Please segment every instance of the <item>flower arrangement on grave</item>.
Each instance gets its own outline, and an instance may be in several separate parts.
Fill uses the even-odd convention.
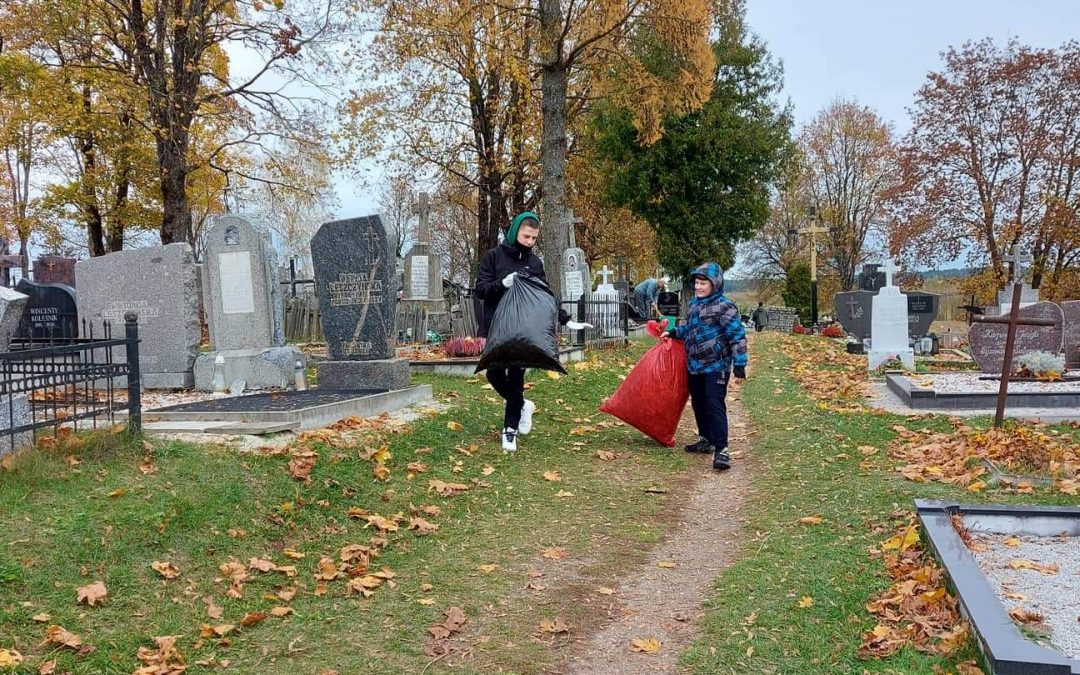
[[[1064,357],[1044,351],[1035,351],[1026,353],[1016,358],[1017,364],[1014,373],[1016,377],[1030,378],[1047,381],[1060,381],[1065,368],[1065,361]]]
[[[473,357],[480,356],[483,352],[486,340],[484,338],[470,337],[453,337],[443,342],[441,346],[442,350],[450,357]]]
[[[793,333],[801,335],[807,333],[807,330],[803,326],[799,325],[795,325],[792,330]]]
[[[825,337],[836,338],[842,338],[846,335],[843,329],[839,324],[834,323],[824,327],[821,331],[821,335]]]
[[[906,367],[898,355],[894,355],[890,354],[874,371],[876,375],[883,376],[886,372],[897,371],[907,371]]]

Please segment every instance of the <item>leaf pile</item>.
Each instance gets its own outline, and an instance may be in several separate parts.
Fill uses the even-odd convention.
[[[900,437],[889,446],[890,457],[906,462],[896,470],[905,477],[916,482],[932,481],[953,484],[977,493],[986,487],[985,477],[991,472],[981,460],[987,460],[1005,472],[1025,475],[1040,474],[1054,479],[1054,489],[1065,494],[1076,495],[1080,486],[1080,446],[1064,437],[1048,433],[1040,426],[1014,425],[1004,429],[977,430],[958,423],[953,433],[937,433],[926,430],[912,431],[900,425],[892,427]],[[1016,489],[1020,492],[1032,492],[1034,486],[1021,480]]]
[[[837,350],[835,341],[813,337],[792,336],[783,336],[782,348],[786,356],[792,361],[792,375],[810,397],[817,401],[820,408],[841,412],[855,412],[863,410],[864,391],[869,379],[865,358]]]
[[[951,656],[967,642],[970,632],[967,622],[962,620],[957,610],[957,599],[948,593],[944,585],[944,572],[921,545],[913,516],[908,515],[907,521],[897,526],[897,534],[884,542],[873,554],[881,556],[892,583],[889,589],[876,595],[865,607],[878,620],[873,629],[865,633],[857,654],[864,659],[885,658],[908,646],[925,653]]]

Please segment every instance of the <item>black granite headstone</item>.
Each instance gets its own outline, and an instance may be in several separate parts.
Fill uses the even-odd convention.
[[[28,296],[28,300],[24,308],[17,335],[24,338],[65,340],[78,337],[78,315],[75,290],[69,286],[62,284],[39,284],[23,279],[16,285],[15,290]]]
[[[877,291],[859,290],[855,291],[837,293],[834,299],[836,318],[843,326],[846,332],[861,340],[870,337],[871,330],[872,300]]]
[[[940,296],[919,291],[906,291],[909,326],[909,335],[916,339],[920,339],[928,333],[932,323],[936,318],[938,313]]]
[[[680,312],[680,298],[677,292],[666,291],[659,293],[658,298],[657,305],[661,315],[678,317]]]
[[[321,319],[330,359],[337,361],[386,359],[394,356],[395,293],[391,279],[395,262],[389,248],[385,230],[378,216],[368,216],[325,223],[313,237],[310,246]]]
[[[886,283],[886,273],[878,271],[880,264],[865,264],[862,271],[858,276],[858,282],[859,290],[869,291],[876,294]]]

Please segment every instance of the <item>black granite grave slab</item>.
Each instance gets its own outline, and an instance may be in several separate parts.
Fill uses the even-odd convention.
[[[1012,620],[953,525],[952,516],[958,515],[964,518],[964,526],[973,531],[1036,536],[1052,536],[1059,533],[1080,535],[1080,508],[972,505],[928,500],[916,500],[915,505],[925,538],[934,554],[947,573],[950,586],[958,599],[960,612],[971,623],[988,675],[1080,675],[1080,661],[1026,639]]]

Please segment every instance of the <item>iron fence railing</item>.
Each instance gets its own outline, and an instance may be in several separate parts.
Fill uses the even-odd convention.
[[[96,327],[91,322],[83,322],[81,334],[87,337],[65,339],[15,338],[10,340],[8,352],[0,353],[0,438],[7,437],[0,445],[0,455],[33,442],[36,430],[52,428],[55,434],[62,427],[77,431],[82,427],[96,428],[116,424],[116,413],[127,410],[128,430],[137,433],[141,431],[141,397],[137,315],[130,313],[125,316],[123,337],[114,337],[111,323],[107,321]]]

